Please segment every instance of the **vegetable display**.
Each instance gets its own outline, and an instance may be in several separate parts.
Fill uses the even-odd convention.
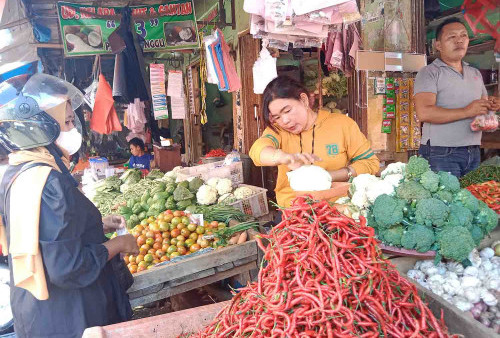
[[[341,214],[326,202],[314,202],[298,197],[290,208],[283,210],[283,221],[264,236],[271,243],[266,247],[258,240],[267,264],[259,270],[258,280],[241,289],[231,302],[202,332],[198,333],[197,337],[232,337],[267,336],[294,337],[449,337],[442,318],[438,320],[418,295],[416,288],[412,283],[403,278],[391,264],[383,259],[376,245],[373,228],[366,226],[364,218],[357,222]]]
[[[500,182],[500,165],[483,165],[478,168],[472,171],[460,178],[460,183],[462,188],[465,188],[471,185],[485,182],[493,180],[494,181]]]
[[[500,305],[498,299],[500,295],[500,252],[495,252],[495,247],[500,245],[496,242],[492,247],[485,248],[479,252],[475,249],[470,255],[471,266],[465,267],[461,264],[456,262],[434,264],[434,261],[418,261],[413,268],[407,272],[408,277],[414,280],[425,288],[442,297],[462,311],[469,311],[475,318],[485,325],[494,329],[496,333],[500,333]]]
[[[471,185],[466,188],[468,190],[478,199],[486,203],[488,206],[490,208],[499,214],[500,214],[500,181],[488,181],[486,182]]]
[[[446,172],[433,173],[426,159],[414,156],[410,158],[407,165],[400,163],[391,164],[383,171],[380,179],[370,175],[360,175],[353,180],[350,199],[342,199],[336,203],[347,203],[353,216],[366,215],[370,226],[375,228],[376,235],[384,244],[421,252],[436,251],[436,261],[440,261],[442,257],[460,262],[467,259],[468,255],[479,242],[498,225],[497,213],[465,189],[461,189],[459,180],[454,176]]]
[[[205,156],[206,158],[217,157],[225,157],[227,154],[224,150],[219,148],[220,149],[213,149],[208,152]]]

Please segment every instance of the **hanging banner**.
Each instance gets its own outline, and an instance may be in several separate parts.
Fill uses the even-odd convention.
[[[192,0],[179,0],[168,2],[164,4],[137,6],[130,6],[135,25],[135,30],[140,37],[144,39],[144,51],[149,52],[199,48],[198,32],[193,4]],[[112,53],[108,40],[109,36],[120,25],[120,13],[123,7],[108,7],[84,5],[62,2],[58,2],[58,13],[65,55],[70,56],[105,54]]]
[[[150,77],[153,112],[156,120],[163,119],[168,119],[168,112],[166,92],[165,85],[165,68],[164,64],[150,64]]]

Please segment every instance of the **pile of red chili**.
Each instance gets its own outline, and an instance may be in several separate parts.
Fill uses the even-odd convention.
[[[259,245],[264,251],[267,265],[260,270],[257,281],[239,290],[232,302],[217,315],[213,322],[196,336],[200,337],[397,337],[449,337],[442,317],[439,322],[420,298],[414,285],[400,276],[395,267],[383,259],[374,239],[374,229],[367,226],[364,219],[357,222],[341,214],[326,202],[313,202],[305,198],[297,198],[291,208],[283,210],[283,221],[263,237],[269,240],[269,245],[265,248],[260,240]]]
[[[492,180],[482,183],[471,185],[466,188],[468,190],[478,199],[486,203],[488,207],[500,214],[500,182]]]
[[[225,157],[227,155],[225,151],[222,149],[212,149],[204,156],[208,158],[213,157]]]

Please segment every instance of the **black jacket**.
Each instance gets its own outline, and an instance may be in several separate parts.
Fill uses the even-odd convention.
[[[108,250],[102,245],[106,240],[103,231],[101,213],[75,186],[71,177],[53,170],[50,174],[43,190],[41,204],[39,234],[39,245],[43,259],[49,296],[47,301],[39,301],[26,290],[16,287],[11,287],[11,303],[17,337],[41,337],[61,338],[80,337],[85,329],[89,327],[107,325],[129,320],[132,312],[126,291],[122,288],[108,259]],[[2,192],[8,178],[20,169],[19,167],[8,167],[2,182]],[[8,211],[4,219],[9,234]],[[0,198],[1,210],[4,205],[4,197],[1,193]],[[6,210],[9,210],[9,199],[7,195]],[[113,259],[119,260],[118,256]]]

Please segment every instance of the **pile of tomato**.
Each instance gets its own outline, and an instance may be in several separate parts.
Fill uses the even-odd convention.
[[[146,219],[142,220],[140,224],[134,227],[130,232],[136,238],[139,249],[139,255],[126,255],[124,259],[131,273],[134,273],[150,269],[158,263],[166,261],[179,256],[188,255],[204,248],[211,247],[218,248],[218,239],[203,239],[204,235],[211,235],[215,231],[225,228],[226,224],[214,221],[210,223],[205,221],[203,225],[198,225],[190,222],[189,217],[182,211],[176,211],[168,210],[155,217],[152,216]]]

